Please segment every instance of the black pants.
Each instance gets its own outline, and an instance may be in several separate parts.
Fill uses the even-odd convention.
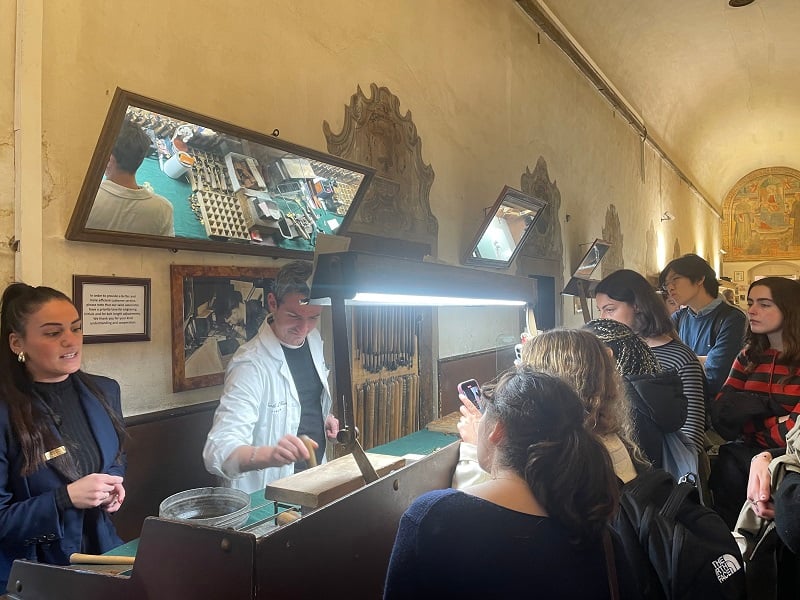
[[[718,456],[712,465],[709,480],[709,485],[713,499],[713,507],[723,519],[732,531],[746,498],[747,486],[751,459],[764,449],[750,447],[738,442],[730,442],[720,446]]]

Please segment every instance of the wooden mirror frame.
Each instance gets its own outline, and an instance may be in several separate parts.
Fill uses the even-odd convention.
[[[506,185],[501,191],[497,199],[491,208],[487,210],[485,217],[475,236],[463,255],[462,263],[466,265],[472,265],[502,269],[508,269],[520,251],[531,232],[537,221],[542,215],[547,202],[524,193]],[[484,239],[490,228],[495,218],[503,206],[519,212],[518,217],[523,218],[532,213],[532,218],[527,223],[516,241],[509,233],[510,240],[514,245],[509,244],[512,253],[506,258],[490,258],[480,255],[479,246],[486,243]]]
[[[267,256],[279,258],[311,259],[314,250],[302,250],[238,241],[164,236],[87,228],[87,223],[113,148],[129,107],[141,108],[176,120],[210,129],[215,133],[236,138],[299,157],[317,161],[361,175],[362,179],[350,203],[349,208],[335,233],[342,234],[346,231],[375,173],[373,168],[290,143],[275,136],[263,134],[121,89],[117,88],[113,98],[85,177],[65,235],[67,240],[149,247],[166,248],[174,251],[186,250]]]

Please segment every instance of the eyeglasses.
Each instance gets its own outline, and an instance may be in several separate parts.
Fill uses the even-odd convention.
[[[664,281],[662,288],[662,290],[667,291],[669,288],[674,286],[678,280],[687,278],[682,275],[676,275]]]

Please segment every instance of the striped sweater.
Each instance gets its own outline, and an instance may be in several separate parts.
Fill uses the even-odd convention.
[[[765,448],[786,447],[786,434],[794,425],[800,415],[800,365],[777,364],[778,351],[768,349],[757,361],[751,373],[744,371],[750,362],[743,352],[737,356],[729,376],[715,402],[724,401],[726,393],[743,391],[767,395],[775,402],[781,405],[785,413],[768,417],[748,420],[742,427],[742,437],[746,444],[755,447]],[[780,417],[788,414],[788,419],[783,422],[778,422]]]
[[[694,352],[687,346],[678,340],[673,340],[662,345],[651,348],[662,369],[672,369],[676,370],[683,384],[683,391],[688,403],[687,419],[680,430],[689,438],[699,453],[704,450],[704,444],[706,424],[706,416],[703,368]]]

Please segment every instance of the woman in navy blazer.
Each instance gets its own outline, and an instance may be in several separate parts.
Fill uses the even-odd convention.
[[[72,552],[103,553],[122,543],[108,515],[119,509],[125,497],[123,482],[125,463],[122,447],[123,433],[119,385],[113,379],[85,374],[80,369],[82,345],[82,324],[76,308],[66,295],[51,288],[15,283],[5,289],[0,310],[0,389],[0,590],[5,590],[12,563],[16,558],[56,564],[68,564]]]

